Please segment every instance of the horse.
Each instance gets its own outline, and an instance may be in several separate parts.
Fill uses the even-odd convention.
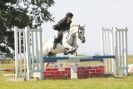
[[[72,25],[69,30],[68,32],[64,32],[63,35],[62,46],[59,42],[59,45],[58,43],[55,49],[53,49],[54,39],[48,40],[47,42],[43,43],[43,48],[42,50],[43,56],[54,56],[59,53],[64,53],[65,55],[72,54],[76,53],[77,48],[78,50],[77,38],[82,42],[80,43],[85,43],[85,37],[84,33],[85,35],[85,31],[84,27],[86,26],[75,25]]]

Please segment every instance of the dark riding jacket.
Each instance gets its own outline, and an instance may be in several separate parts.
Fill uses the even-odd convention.
[[[69,30],[70,26],[70,25],[72,21],[71,20],[68,24],[67,22],[67,18],[66,17],[62,19],[61,19],[57,24],[53,26],[53,29],[56,30],[61,31],[65,31]]]

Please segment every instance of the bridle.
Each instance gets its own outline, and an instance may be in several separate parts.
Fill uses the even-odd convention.
[[[75,26],[78,27],[78,38],[81,39],[83,38],[84,39],[85,37],[83,37],[81,35],[79,35],[80,34],[80,31],[81,29],[80,29],[80,25],[72,25],[70,28],[75,27]],[[73,40],[71,45],[73,45],[74,42],[74,39],[77,37],[75,35],[73,36],[70,32],[69,30],[68,35],[67,37],[70,35],[70,36],[72,36]],[[66,39],[67,39],[67,38]]]
[[[76,27],[74,26],[78,27],[78,38],[84,38],[86,37],[81,37],[83,36],[79,35],[80,33],[80,29],[81,31],[80,26],[81,25],[73,25],[69,28]]]

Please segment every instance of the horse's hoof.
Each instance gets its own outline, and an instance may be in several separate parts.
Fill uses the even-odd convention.
[[[68,55],[68,52],[64,52],[64,55]]]
[[[76,52],[76,51],[77,50],[74,50],[68,53],[73,54]]]
[[[70,54],[74,54],[74,52],[70,52]]]
[[[75,52],[76,51],[72,51],[71,53],[70,51],[70,54],[74,54]]]

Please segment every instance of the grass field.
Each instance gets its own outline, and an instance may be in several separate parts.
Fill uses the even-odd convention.
[[[133,89],[133,75],[130,75],[130,76],[122,78],[107,77],[101,78],[92,78],[84,79],[68,80],[48,80],[38,81],[34,80],[30,81],[16,81],[18,82],[12,81],[7,81],[10,79],[7,77],[0,76],[0,89]],[[5,67],[9,67],[7,68],[13,67],[13,64],[0,64],[0,68]],[[130,56],[128,62],[130,63],[128,64],[133,64],[133,56]],[[1,76],[2,74],[2,73],[0,74]]]
[[[133,78],[131,75],[130,77],[122,78],[117,78],[119,79],[113,78],[95,78],[87,79],[67,80],[51,80],[35,81],[28,81],[24,82],[24,81],[19,82],[15,82],[7,81],[6,78],[2,78],[1,76],[0,81],[1,79],[0,84],[0,89],[133,89]]]

